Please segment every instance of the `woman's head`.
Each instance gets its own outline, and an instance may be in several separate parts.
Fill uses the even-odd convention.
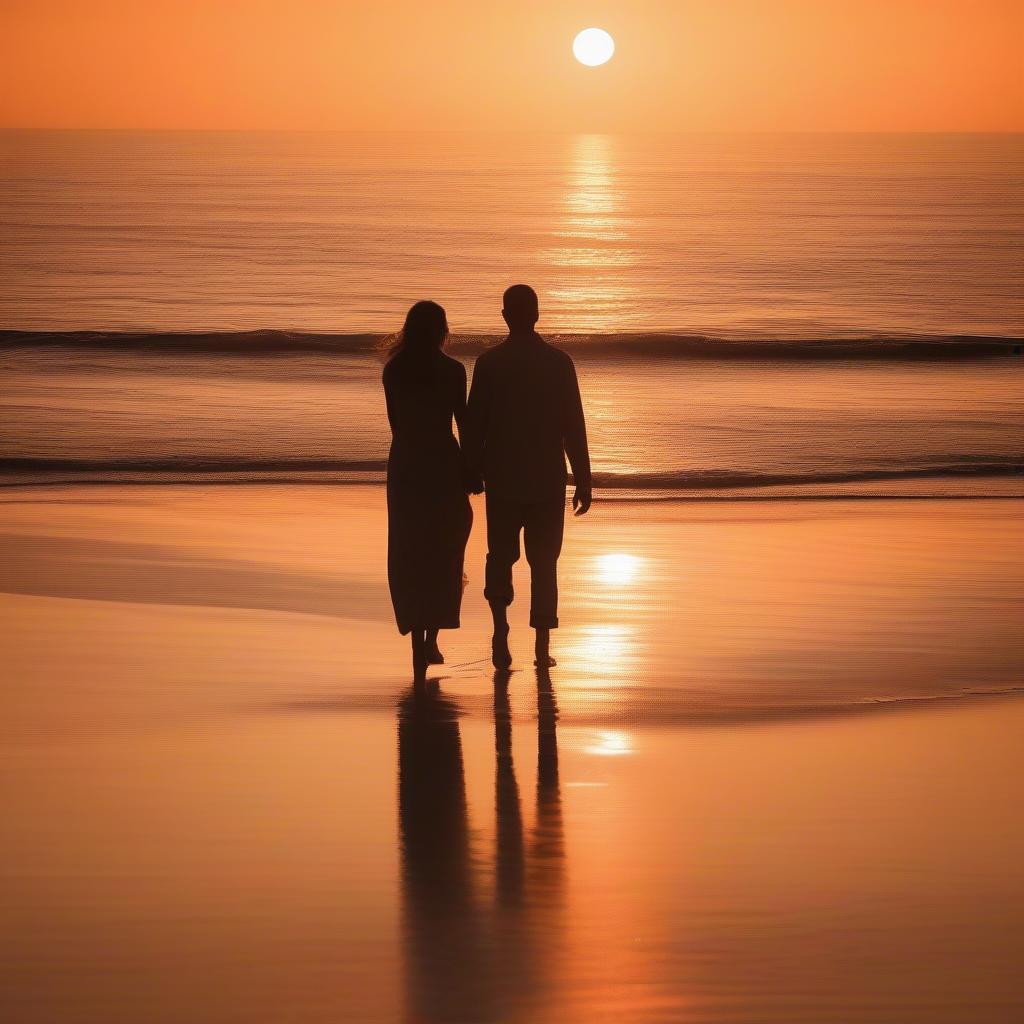
[[[429,299],[415,303],[409,310],[402,328],[396,335],[386,341],[386,346],[390,360],[402,353],[425,355],[444,349],[449,337],[449,330],[445,311],[443,307]]]

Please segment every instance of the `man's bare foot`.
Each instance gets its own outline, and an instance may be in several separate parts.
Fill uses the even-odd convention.
[[[438,665],[446,663],[444,657],[438,646],[436,639],[432,640],[428,639],[425,646],[425,653],[427,664],[432,665]]]
[[[495,668],[501,670],[506,670],[511,667],[512,658],[508,643],[508,626],[504,630],[496,629],[492,639],[492,663]]]
[[[542,668],[548,668],[556,666],[556,661],[550,654],[549,646],[550,642],[550,634],[549,630],[543,629],[537,629],[535,645],[535,666]]]

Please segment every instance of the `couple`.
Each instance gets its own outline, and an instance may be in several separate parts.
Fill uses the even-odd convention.
[[[534,330],[540,315],[536,292],[524,284],[505,291],[502,314],[510,332],[507,339],[478,358],[467,404],[465,366],[443,353],[449,334],[444,308],[428,300],[414,304],[393,344],[383,377],[392,440],[387,474],[389,583],[399,632],[411,633],[414,677],[422,681],[428,665],[444,662],[437,644],[438,630],[459,628],[464,554],[474,517],[467,493],[486,491],[487,553],[484,593],[493,615],[492,662],[500,671],[511,667],[506,609],[513,599],[512,566],[519,559],[521,531],[532,580],[530,625],[536,630],[536,664],[543,669],[554,664],[549,651],[550,630],[557,627],[557,561],[563,541],[567,454],[576,484],[573,505],[577,516],[587,513],[591,504],[591,473],[584,417],[575,368],[569,356],[546,343]],[[452,418],[458,426],[461,450],[452,430]]]

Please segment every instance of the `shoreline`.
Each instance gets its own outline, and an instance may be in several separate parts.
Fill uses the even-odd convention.
[[[631,485],[626,479],[617,485],[595,484],[594,502],[605,504],[656,502],[728,502],[868,500],[875,501],[1020,500],[1024,499],[1024,475],[1013,466],[994,474],[966,474],[960,478],[928,473],[894,473],[880,478],[901,480],[903,492],[874,492],[868,489],[877,478],[848,480],[842,490],[823,490],[829,483],[806,483],[799,489],[777,484],[685,488]],[[239,471],[238,476],[210,473],[171,472],[160,478],[156,472],[141,476],[96,472],[86,476],[62,476],[56,471],[44,478],[9,479],[13,474],[0,472],[0,493],[22,489],[70,487],[240,487],[380,487],[385,484],[383,472],[370,476],[356,472],[328,475],[314,471],[304,475],[264,477]],[[1011,493],[970,490],[971,483],[991,479],[1008,480],[1018,485]],[[937,479],[956,480],[963,489],[939,491],[913,490]],[[568,487],[574,486],[570,475]]]
[[[935,703],[1013,696],[1024,683],[1024,642],[1015,621],[1024,597],[1024,542],[1007,499],[779,500],[599,502],[587,518],[568,520],[561,570],[563,625],[555,639],[566,714],[595,721],[706,722],[841,715]],[[200,651],[204,677],[233,679],[238,666],[248,666],[258,700],[279,689],[253,655],[233,651],[232,635],[256,631],[270,665],[289,660],[291,647],[309,633],[308,698],[376,703],[405,679],[407,651],[392,622],[385,567],[386,520],[381,486],[329,486],[252,485],[19,488],[0,500],[0,608],[42,642],[51,627],[88,642],[80,664],[45,646],[18,662],[31,676],[101,671],[106,656],[88,639],[99,614],[115,633],[130,635],[141,615],[173,664],[192,644],[188,623],[201,612],[221,625],[202,626],[212,647]],[[463,629],[444,634],[448,664],[442,671],[463,692],[482,696],[492,689],[487,654],[489,614],[481,593],[485,541],[483,502],[474,498],[475,525],[467,553]],[[519,598],[511,608],[516,665],[530,666],[526,567],[521,560],[515,574]],[[361,633],[359,662],[340,691],[329,683],[334,647],[345,653]],[[155,670],[160,647],[139,654],[143,676]]]

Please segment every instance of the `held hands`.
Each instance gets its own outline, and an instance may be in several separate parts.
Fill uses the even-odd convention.
[[[572,506],[574,510],[574,515],[578,517],[586,514],[590,509],[592,502],[592,490],[577,487],[574,492],[572,500]]]

